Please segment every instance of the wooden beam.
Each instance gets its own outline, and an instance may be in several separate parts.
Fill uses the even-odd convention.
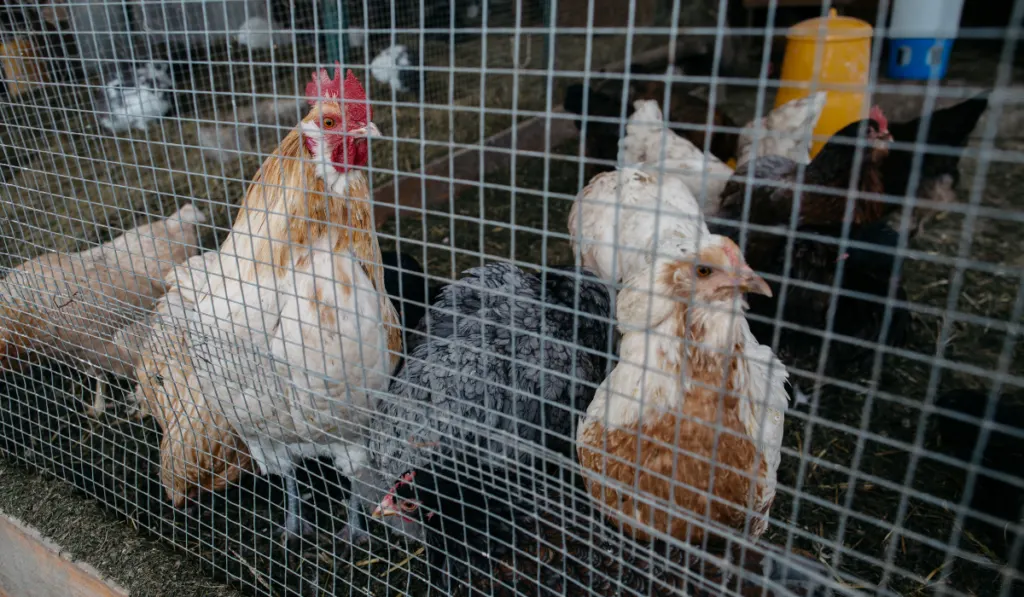
[[[71,561],[54,543],[42,537],[38,532],[12,517],[0,514],[0,596],[23,597],[128,597],[127,591],[112,582],[104,581],[97,571],[88,565]]]

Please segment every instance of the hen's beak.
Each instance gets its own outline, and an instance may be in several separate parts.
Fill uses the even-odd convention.
[[[371,514],[372,518],[380,519],[386,517],[399,515],[397,511],[389,507],[382,507],[378,505]]]
[[[366,127],[363,127],[350,131],[350,134],[354,136],[371,137],[378,137],[382,134],[374,123],[370,122]]]
[[[744,265],[737,273],[736,280],[736,286],[743,292],[763,295],[768,297],[772,297],[773,293],[765,280],[754,272],[749,266]]]

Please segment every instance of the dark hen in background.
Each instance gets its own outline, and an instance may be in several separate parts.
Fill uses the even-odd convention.
[[[865,193],[881,194],[884,190],[882,169],[888,153],[889,136],[885,119],[880,110],[873,108],[871,119],[851,123],[836,133],[806,167],[802,178],[798,178],[798,163],[783,156],[763,156],[738,168],[723,190],[716,217],[737,222],[742,221],[749,173],[753,168],[753,176],[748,223],[764,226],[789,226],[797,189],[802,189],[796,226],[828,226],[844,222],[847,202],[846,192],[852,182],[858,196],[853,212],[854,224],[877,221],[883,216],[888,204],[858,195]],[[864,130],[865,140],[861,146],[854,144],[860,130]],[[859,152],[861,156],[859,172],[854,172],[854,161]]]
[[[622,80],[592,81],[589,89],[581,83],[569,85],[563,104],[565,111],[583,116],[583,96],[589,96],[587,109],[588,115],[615,120],[611,122],[588,120],[585,152],[588,159],[615,163],[617,158],[618,146],[625,120],[634,112],[633,102],[640,99],[655,100],[661,107],[665,96],[665,81],[639,80],[631,78],[626,99],[626,110],[622,113]],[[710,152],[725,163],[736,157],[739,132],[736,122],[719,110],[709,110],[708,102],[692,95],[683,84],[673,84],[666,117],[672,130],[704,150],[710,111],[712,130]],[[708,56],[687,57],[677,62],[687,76],[705,76],[711,73]],[[630,66],[631,75],[665,77],[667,65],[651,66],[636,63]],[[596,164],[590,163],[587,172],[588,178],[614,167],[610,164]],[[579,130],[582,126],[582,118],[574,121]],[[722,131],[721,126],[734,130]]]
[[[432,280],[427,276],[419,262],[409,254],[390,251],[382,251],[382,263],[384,267],[384,284],[386,291],[401,319],[403,331],[403,346],[406,352],[421,337],[414,333],[426,312],[427,305],[440,291],[442,284]]]
[[[876,113],[876,118],[864,123],[869,142],[862,150],[849,143],[862,123],[853,123],[836,134],[843,139],[830,141],[807,167],[802,182],[797,179],[797,163],[779,156],[763,156],[752,162],[755,178],[747,221],[774,230],[747,229],[744,254],[750,267],[765,276],[773,291],[773,297],[749,296],[750,328],[759,342],[776,347],[778,357],[795,370],[816,372],[839,265],[843,263],[843,275],[833,321],[833,333],[874,346],[881,342],[884,329],[886,345],[901,345],[911,318],[903,307],[892,307],[888,328],[883,327],[896,250],[898,235],[880,219],[887,204],[870,200],[857,200],[848,234],[852,242],[879,246],[877,251],[866,247],[848,247],[841,253],[839,249],[847,198],[840,191],[848,188],[856,151],[863,152],[857,188],[860,192],[881,193],[886,138],[884,117]],[[727,221],[709,221],[710,232],[725,235],[739,243],[749,163],[739,168],[724,190],[719,216]],[[871,348],[835,337],[830,344],[824,372],[827,376],[842,367],[862,363],[874,354]],[[831,187],[828,194],[806,187],[801,194],[796,230],[801,235],[819,235],[825,239],[793,238],[790,269],[786,274],[788,233],[798,184]],[[907,300],[901,285],[897,282],[894,297],[898,302]],[[778,304],[785,297],[784,309],[778,322]],[[779,326],[779,344],[773,344],[775,328]],[[789,283],[783,292],[781,279],[785,273]],[[775,184],[758,184],[767,179]],[[850,296],[851,292],[869,296]]]
[[[407,517],[423,524],[431,584],[439,590],[453,595],[490,596],[574,597],[648,595],[709,597],[723,595],[770,597],[777,595],[826,595],[822,580],[831,577],[815,561],[765,545],[742,549],[719,538],[708,542],[703,550],[691,548],[687,551],[633,543],[601,522],[601,513],[592,510],[589,496],[577,491],[578,482],[562,480],[518,463],[488,464],[477,459],[470,448],[453,458],[438,458],[409,476],[372,515],[387,518]],[[725,557],[733,564],[729,571],[716,565]],[[741,567],[741,579],[734,571]]]
[[[1024,505],[1024,464],[1024,405],[1019,396],[1014,399],[1009,394],[999,397],[993,421],[1016,430],[1015,435],[992,429],[978,463],[982,469],[978,471],[969,503],[970,509],[1010,523],[1021,522]],[[988,405],[988,393],[964,389],[950,390],[936,398],[935,406],[965,415],[973,420],[964,420],[937,413],[932,415],[933,429],[939,436],[941,446],[946,454],[969,463],[974,462],[974,452],[978,442],[981,423]],[[1015,539],[1012,533],[997,529],[998,533],[1003,539],[1007,557]],[[1014,485],[987,475],[985,471],[993,471],[1017,478],[1018,484]],[[987,529],[992,529],[991,525],[984,524]]]
[[[433,302],[417,331],[425,336],[407,352],[405,363],[394,376],[387,399],[380,401],[368,431],[369,466],[353,478],[350,538],[356,544],[365,541],[364,517],[405,476],[438,453],[451,454],[453,444],[476,446],[486,453],[514,459],[520,456],[518,444],[545,446],[560,454],[571,455],[576,423],[606,375],[612,315],[608,288],[589,272],[572,267],[547,271],[546,280],[508,264],[498,263],[468,270],[462,278],[444,288]],[[418,537],[416,525],[390,525]]]

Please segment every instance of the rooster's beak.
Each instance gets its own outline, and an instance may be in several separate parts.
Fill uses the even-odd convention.
[[[350,134],[354,136],[371,137],[379,137],[381,134],[379,130],[374,123],[370,122],[367,126],[350,131]]]
[[[391,516],[394,516],[398,514],[398,512],[391,508],[382,508],[381,506],[377,506],[371,514],[371,518],[379,519]]]
[[[763,295],[769,297],[773,296],[771,289],[765,280],[754,272],[749,266],[743,266],[737,273],[736,286],[744,292]]]

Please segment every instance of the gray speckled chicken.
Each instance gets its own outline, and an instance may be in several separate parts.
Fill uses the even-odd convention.
[[[365,515],[394,492],[397,486],[436,456],[455,457],[467,451],[497,467],[506,458],[530,465],[539,444],[569,457],[576,425],[605,376],[612,331],[609,288],[585,269],[560,268],[546,272],[546,279],[506,264],[493,264],[468,270],[462,279],[446,287],[432,304],[418,329],[427,337],[409,352],[404,365],[394,376],[387,399],[380,401],[368,434],[370,465],[355,474],[349,512],[349,539],[359,545],[367,540]],[[384,518],[391,527],[419,539],[420,526],[405,516]]]

